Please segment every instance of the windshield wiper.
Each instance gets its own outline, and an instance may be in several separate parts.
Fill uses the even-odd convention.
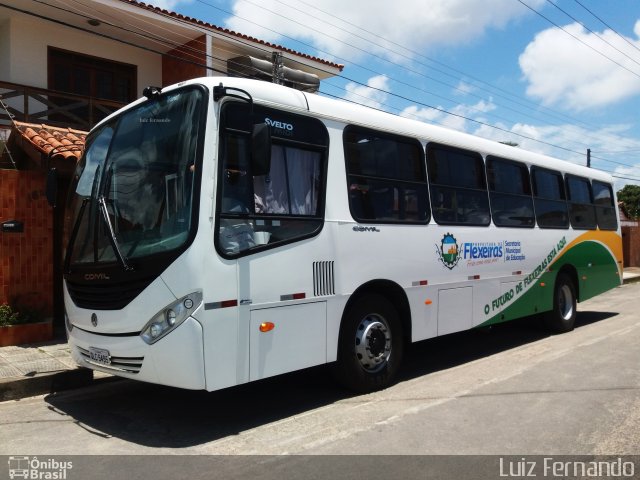
[[[104,196],[100,196],[98,200],[98,204],[100,209],[102,213],[102,217],[104,221],[108,231],[109,235],[109,240],[118,260],[122,266],[125,271],[130,271],[134,269],[128,263],[126,259],[123,255],[119,247],[109,216],[105,198]]]

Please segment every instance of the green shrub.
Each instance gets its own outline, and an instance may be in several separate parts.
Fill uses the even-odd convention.
[[[0,307],[0,326],[4,326],[13,325],[19,323],[19,313],[14,311],[10,306],[6,304],[2,304]]]
[[[40,311],[36,309],[32,309],[25,307],[18,309],[14,308],[7,304],[2,304],[0,307],[0,326],[19,325],[19,324],[36,323],[42,321],[43,317]]]

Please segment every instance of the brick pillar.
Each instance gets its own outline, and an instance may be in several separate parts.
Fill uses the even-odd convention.
[[[46,317],[52,316],[53,300],[53,266],[52,262],[53,220],[51,208],[48,204],[45,196],[46,172],[7,170],[0,169],[0,223],[10,220],[18,220],[24,223],[24,231],[20,233],[0,232],[0,303],[11,303],[17,301],[42,310]]]

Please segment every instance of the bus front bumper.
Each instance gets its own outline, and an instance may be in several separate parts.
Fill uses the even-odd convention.
[[[114,335],[98,335],[75,327],[68,334],[72,357],[79,366],[131,379],[181,388],[197,390],[205,388],[205,379],[203,341],[203,333],[201,324],[190,316],[172,332],[151,345],[144,342],[139,335],[118,336]]]

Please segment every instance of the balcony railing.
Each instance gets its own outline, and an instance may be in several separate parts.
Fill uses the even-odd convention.
[[[100,99],[94,97],[71,94],[45,89],[0,81],[0,99],[7,107],[6,111],[0,104],[0,126],[10,126],[11,119],[31,123],[45,123],[52,126],[69,127],[80,130],[88,131],[97,123],[107,116],[125,105],[124,103]]]

